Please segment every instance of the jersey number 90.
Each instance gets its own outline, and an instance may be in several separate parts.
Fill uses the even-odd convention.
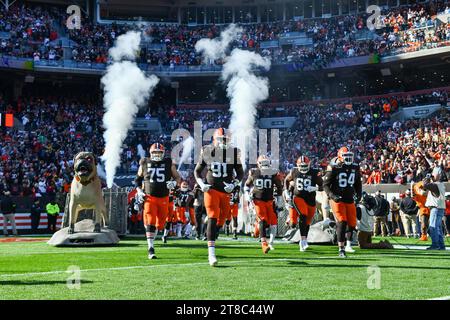
[[[255,185],[257,189],[270,189],[272,186],[272,179],[256,179],[255,181]]]

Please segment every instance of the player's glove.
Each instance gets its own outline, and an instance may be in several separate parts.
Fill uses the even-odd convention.
[[[318,187],[316,186],[309,186],[305,188],[305,191],[310,192],[308,193],[314,192],[318,190]]]
[[[284,190],[283,195],[286,202],[287,203],[291,202],[292,200],[291,196],[288,190]]]
[[[223,182],[225,186],[224,189],[225,192],[230,193],[234,190],[235,186],[235,183],[229,183]]]
[[[204,192],[208,192],[211,186],[212,185],[206,184],[201,180],[198,180],[197,182],[199,186],[203,193]]]
[[[145,197],[145,193],[141,190],[143,189],[138,188],[137,191],[135,198],[136,198],[136,202],[138,205],[144,203]]]
[[[167,188],[170,190],[175,189],[177,185],[177,182],[175,180],[171,180],[167,182],[166,181]]]
[[[335,202],[340,202],[342,199],[342,197],[338,195],[335,195],[331,196],[331,199]]]

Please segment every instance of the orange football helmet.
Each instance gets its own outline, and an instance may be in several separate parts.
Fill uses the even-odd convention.
[[[271,164],[271,162],[268,156],[266,155],[260,155],[257,160],[257,164],[258,168],[262,169],[263,168],[265,169],[270,168]]]
[[[223,149],[226,149],[228,146],[230,142],[230,136],[226,133],[226,129],[221,127],[221,128],[216,129],[213,135],[213,142],[214,146],[217,146]]]
[[[347,165],[349,165],[353,163],[354,161],[354,155],[347,147],[343,147],[339,149],[338,154],[338,158],[339,160]]]
[[[296,164],[298,168],[301,173],[307,173],[310,169],[311,163],[310,159],[306,156],[300,156],[297,160]]]
[[[159,143],[155,143],[151,145],[150,150],[150,159],[153,161],[162,161],[164,158],[165,151],[165,147],[161,144]]]

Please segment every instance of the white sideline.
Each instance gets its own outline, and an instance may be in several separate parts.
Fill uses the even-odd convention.
[[[82,269],[79,271],[83,272],[94,271],[92,272],[101,271],[115,271],[119,270],[140,269],[162,267],[172,267],[187,266],[204,265],[208,265],[207,261],[203,262],[190,263],[178,264],[170,264],[148,265],[129,266],[123,267],[102,268],[90,269]],[[297,258],[282,258],[272,259],[260,258],[248,260],[238,260],[230,261],[224,260],[224,265],[231,264],[241,264],[245,263],[254,262],[264,261],[265,263],[269,262],[282,261],[303,261],[301,255]],[[59,274],[63,274],[68,272],[65,270],[57,270],[59,271],[38,272],[24,273],[4,274],[0,274],[0,278],[17,277],[24,276],[22,277],[44,275]],[[398,257],[394,254],[381,254],[367,254],[369,255],[357,254],[353,256],[359,258],[384,257]],[[334,256],[327,256],[323,257],[307,257],[314,260],[319,259],[327,260],[326,259],[334,260],[337,258]],[[351,260],[352,255],[351,254],[349,260]],[[360,266],[365,268],[365,265]]]
[[[427,300],[450,300],[450,296],[443,296],[445,297],[432,298]]]
[[[178,264],[170,264],[148,265],[144,265],[121,267],[104,268],[88,269],[80,269],[80,272],[97,271],[114,271],[119,270],[140,269],[162,267],[170,267],[204,265],[209,265],[207,261],[203,262],[190,263]],[[6,274],[0,275],[0,278],[7,277],[25,276],[23,277],[41,275],[60,274],[64,274],[68,272],[59,270],[58,271],[38,272],[26,273]],[[278,259],[253,259],[250,261],[259,261],[264,260],[265,262],[276,261],[291,261],[289,260],[295,261],[299,259],[285,258],[280,258]],[[248,262],[244,260],[238,260],[234,261],[226,261],[226,264],[238,264]]]

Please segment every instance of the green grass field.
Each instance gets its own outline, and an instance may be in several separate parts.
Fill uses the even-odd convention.
[[[166,300],[177,299],[340,299],[426,299],[450,296],[450,252],[406,249],[380,250],[358,250],[346,259],[338,259],[336,246],[311,246],[308,252],[299,252],[297,245],[280,243],[267,255],[263,255],[257,241],[218,241],[216,251],[220,265],[214,269],[207,264],[206,242],[191,240],[173,240],[164,246],[159,240],[156,245],[158,260],[147,260],[145,239],[127,239],[121,241],[119,246],[113,247],[79,248],[57,248],[48,246],[45,242],[0,243],[0,299],[162,299]],[[71,274],[66,272],[71,265],[81,268],[81,279],[80,288],[68,289],[67,280]],[[373,266],[379,267],[381,277],[379,289],[369,289],[367,283]],[[401,243],[417,244],[417,240],[398,239]]]

